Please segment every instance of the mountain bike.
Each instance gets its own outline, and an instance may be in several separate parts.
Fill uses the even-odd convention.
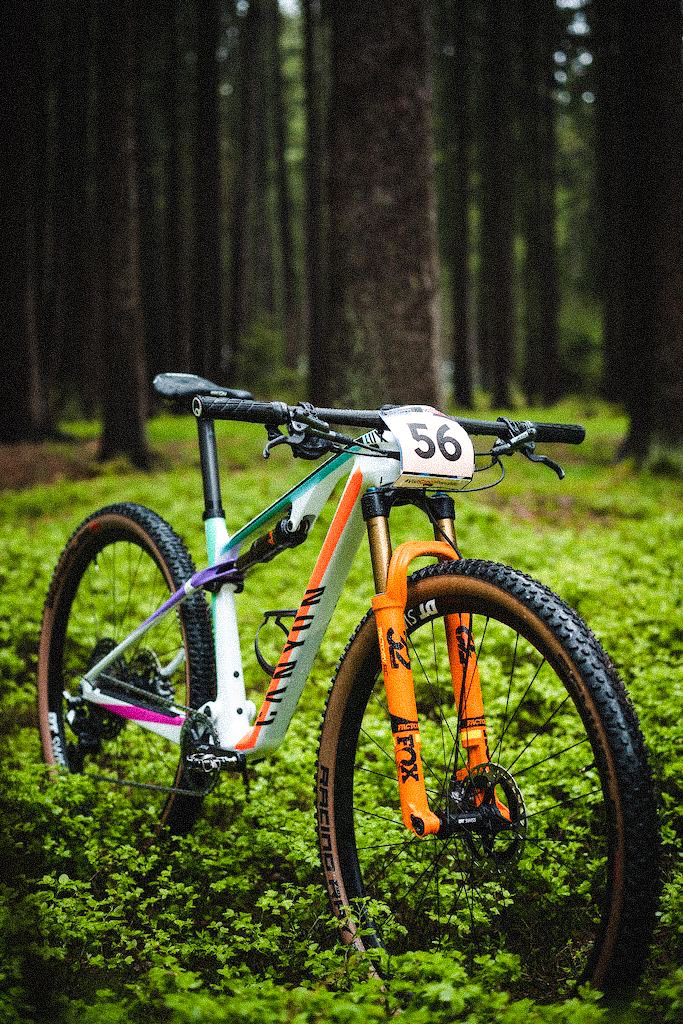
[[[514,568],[461,556],[455,534],[453,493],[478,488],[477,479],[502,479],[505,458],[517,454],[562,473],[556,462],[536,451],[538,442],[581,443],[585,432],[580,425],[454,418],[422,405],[356,411],[266,402],[188,374],[162,374],[155,379],[156,393],[197,418],[208,566],[197,572],[183,542],[162,517],[138,504],[116,503],[91,514],[71,536],[57,564],[46,601],[39,651],[39,718],[44,756],[49,765],[121,787],[157,811],[160,824],[176,833],[188,831],[222,772],[242,773],[273,753],[283,741],[362,537],[367,534],[375,595],[340,659],[323,714],[316,773],[316,815],[323,874],[342,939],[366,954],[372,969],[386,975],[389,957],[409,951],[459,950],[470,956],[504,950],[514,956],[526,992],[549,997],[582,980],[611,993],[626,991],[637,978],[645,960],[658,894],[658,825],[652,782],[637,718],[610,660],[581,618],[548,589]],[[223,511],[214,424],[218,419],[266,425],[266,455],[283,444],[298,458],[326,461],[248,523],[230,534]],[[304,593],[287,607],[266,610],[255,639],[256,658],[269,681],[259,709],[247,697],[238,630],[239,595],[259,566],[305,542],[332,492],[346,481]],[[412,505],[425,515],[429,536],[392,546],[389,519],[394,507]],[[259,630],[268,624],[284,631],[284,644],[275,665],[263,653]],[[409,574],[412,563],[422,557],[431,563]]]

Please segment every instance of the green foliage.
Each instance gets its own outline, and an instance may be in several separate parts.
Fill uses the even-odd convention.
[[[0,1021],[14,1024],[40,1018],[74,1024],[188,1024],[192,1022],[359,1022],[389,1020],[399,1011],[408,1024],[466,1021],[470,1024],[582,1024],[677,1020],[683,1007],[683,975],[676,968],[683,884],[675,859],[683,773],[680,739],[681,697],[679,686],[683,633],[680,551],[683,537],[683,497],[668,479],[609,465],[625,423],[602,407],[583,450],[556,450],[569,475],[561,485],[545,469],[509,461],[507,479],[499,489],[458,501],[458,537],[464,553],[507,562],[543,580],[576,607],[600,636],[629,687],[648,741],[661,798],[667,876],[652,964],[634,1007],[619,1014],[602,1007],[589,991],[545,1007],[513,995],[517,966],[509,956],[479,957],[474,965],[438,953],[396,957],[388,985],[369,978],[365,962],[339,946],[320,879],[313,819],[312,785],[316,739],[327,684],[348,635],[370,602],[371,581],[363,548],[284,747],[273,759],[253,770],[249,797],[238,779],[226,776],[208,800],[205,814],[189,837],[155,840],[152,809],[131,807],[125,794],[74,776],[51,782],[41,762],[34,712],[36,651],[42,604],[55,559],[72,529],[92,508],[125,497],[154,507],[186,535],[198,564],[203,562],[199,471],[191,422],[169,418],[152,422],[150,433],[160,462],[152,475],[103,473],[88,482],[64,482],[4,496],[0,516],[3,557],[0,567],[0,673],[3,785],[0,822],[5,842],[0,890]],[[231,425],[219,431],[225,501],[230,522],[237,526],[301,475],[303,469],[281,452],[266,467],[258,458],[263,436],[256,429]],[[286,606],[305,578],[315,554],[312,543],[264,567],[240,596],[246,673],[254,698],[266,684],[249,647],[263,608]],[[414,511],[396,511],[396,541],[426,532]],[[575,403],[531,416],[582,420],[590,409]]]

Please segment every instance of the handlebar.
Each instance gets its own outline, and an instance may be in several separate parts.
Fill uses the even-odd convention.
[[[270,426],[287,425],[299,419],[305,420],[307,414],[326,424],[333,424],[372,429],[383,429],[385,425],[379,410],[359,410],[290,406],[280,402],[263,402],[233,398],[226,398],[198,395],[192,401],[192,411],[197,418],[203,418],[258,423]],[[525,421],[515,425],[522,429],[534,428],[534,440],[541,442],[559,442],[579,445],[585,438],[585,428],[577,424],[543,423]],[[465,418],[455,416],[455,420],[470,434],[509,439],[512,435],[510,421],[503,419],[492,421]]]

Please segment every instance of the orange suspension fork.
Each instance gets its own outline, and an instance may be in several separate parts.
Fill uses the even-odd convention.
[[[449,560],[459,557],[449,543],[434,540],[425,542],[413,541],[400,545],[390,558],[384,593],[379,593],[371,600],[376,622],[382,667],[393,736],[403,823],[406,827],[419,836],[437,833],[442,825],[440,819],[429,807],[420,752],[421,745],[413,678],[409,654],[404,617],[407,599],[407,570],[411,562],[418,557],[431,556]],[[461,741],[467,752],[468,770],[488,760],[483,704],[474,647],[469,626],[459,614],[445,616],[449,660],[453,681],[455,702],[461,724],[460,731]]]
[[[478,766],[490,760],[483,703],[475,643],[471,627],[471,616],[453,614],[445,616],[445,625],[450,668],[457,714],[460,741],[465,753],[466,765],[456,771],[457,779],[462,779]],[[434,521],[434,538],[445,537],[455,548],[456,542],[453,517],[446,515]],[[454,549],[454,555],[457,559],[459,555]]]

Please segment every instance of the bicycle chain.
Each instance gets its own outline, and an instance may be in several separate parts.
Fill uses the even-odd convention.
[[[155,696],[151,691],[103,673],[98,678],[115,684],[117,688],[130,695],[142,697],[157,711],[164,713],[180,710],[186,712],[187,717],[182,730],[189,732],[192,728],[204,729],[217,742],[214,726],[210,717],[198,709],[173,701],[154,700]],[[172,794],[204,797],[209,793],[215,784],[218,772],[205,772],[206,784],[203,788],[191,789],[185,787],[146,783],[116,777],[97,774],[87,776],[94,780],[121,786],[144,789]],[[180,749],[182,758],[186,757],[182,742]],[[81,697],[85,704],[91,703]]]

